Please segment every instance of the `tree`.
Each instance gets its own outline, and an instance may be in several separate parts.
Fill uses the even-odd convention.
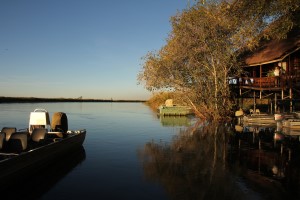
[[[167,44],[158,51],[154,52],[149,52],[144,58],[143,68],[138,77],[139,82],[144,84],[147,89],[151,91],[160,90],[168,90],[180,92],[182,99],[191,103],[194,107],[198,115],[204,118],[215,119],[219,119],[229,115],[234,105],[231,96],[228,79],[240,74],[241,70],[241,66],[238,60],[239,55],[243,52],[254,49],[262,39],[279,38],[283,36],[296,25],[293,13],[299,10],[299,0],[238,0],[232,1],[222,1],[200,1],[188,9],[184,10],[171,18],[172,30],[167,40]],[[284,31],[279,30],[284,26]]]
[[[235,33],[232,38],[235,42],[236,46],[239,50],[251,50],[255,49],[259,45],[262,40],[279,39],[285,38],[287,34],[291,29],[295,28],[299,28],[299,12],[300,0],[237,0],[230,4],[230,8],[228,13],[231,19]]]

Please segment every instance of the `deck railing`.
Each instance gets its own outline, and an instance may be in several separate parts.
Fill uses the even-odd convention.
[[[252,86],[254,87],[265,88],[269,88],[280,87],[281,83],[280,79],[282,78],[278,77],[275,77],[275,76],[273,77],[265,77],[257,78],[253,78],[254,82]]]
[[[281,78],[279,77],[264,77],[260,78],[250,77],[243,77],[239,78],[231,78],[229,82],[231,84],[247,87],[260,88],[271,88],[280,87],[281,85]]]
[[[254,88],[269,89],[277,89],[281,88],[283,89],[293,85],[294,84],[300,83],[300,75],[281,75],[281,76],[261,77],[250,77],[230,78],[229,80],[229,84],[247,88],[251,88],[256,89]]]

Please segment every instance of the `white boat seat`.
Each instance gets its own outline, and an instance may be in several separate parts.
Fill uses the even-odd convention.
[[[1,131],[2,132],[6,133],[5,134],[5,138],[7,142],[10,138],[12,134],[13,133],[17,132],[17,129],[14,127],[3,127]]]

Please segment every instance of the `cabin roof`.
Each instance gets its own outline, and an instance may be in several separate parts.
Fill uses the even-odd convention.
[[[247,56],[245,60],[245,64],[248,66],[253,66],[265,64],[282,61],[285,57],[296,51],[300,48],[300,32],[296,31],[288,35],[286,39],[278,40],[272,40],[265,44],[248,56]]]

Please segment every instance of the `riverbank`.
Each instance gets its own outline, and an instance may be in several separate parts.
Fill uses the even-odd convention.
[[[0,103],[28,103],[35,102],[33,103],[44,102],[125,102],[123,103],[130,102],[128,103],[133,102],[133,103],[140,102],[145,102],[145,100],[122,100],[104,99],[91,99],[73,98],[46,98],[28,97],[0,97]]]

